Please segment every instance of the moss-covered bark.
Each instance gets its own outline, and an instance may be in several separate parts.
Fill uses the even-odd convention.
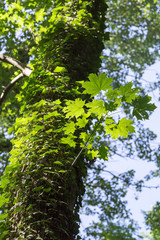
[[[70,166],[80,150],[79,139],[75,147],[68,147],[59,141],[63,136],[62,128],[66,120],[61,110],[65,99],[74,99],[82,95],[77,89],[78,85],[77,81],[86,80],[89,73],[96,73],[101,65],[100,56],[103,48],[104,24],[106,5],[103,0],[81,1],[54,1],[54,13],[48,21],[47,30],[41,40],[39,41],[35,56],[34,65],[35,70],[24,89],[23,96],[23,102],[26,106],[22,118],[17,119],[15,126],[16,136],[13,142],[13,148],[11,154],[11,165],[8,166],[4,175],[4,190],[9,198],[9,215],[8,219],[9,231],[6,239],[12,240],[17,239],[29,239],[58,240],[62,239],[69,240],[78,239],[78,224],[79,220],[78,213],[84,191],[83,179],[86,175],[85,156],[82,154],[74,166]],[[55,70],[57,67],[63,67],[60,72]],[[9,179],[9,184],[5,183],[5,179]]]

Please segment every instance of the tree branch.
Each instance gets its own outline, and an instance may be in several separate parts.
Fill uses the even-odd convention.
[[[2,61],[10,64],[22,71],[23,75],[27,76],[28,78],[32,72],[33,71],[29,68],[31,67],[25,66],[17,60],[11,57],[7,56],[3,54],[0,54],[0,60],[2,60]]]
[[[33,71],[29,68],[31,67],[25,66],[17,60],[11,57],[7,56],[3,54],[0,54],[0,60],[2,60],[2,61],[10,64],[22,71],[22,73],[21,73],[11,81],[8,85],[3,91],[0,97],[0,106],[1,106],[3,102],[10,90],[16,82],[17,82],[22,78],[25,76],[29,77],[32,72]]]
[[[0,98],[0,106],[1,106],[5,98],[9,92],[10,90],[16,82],[18,82],[22,77],[23,79],[24,75],[25,74],[21,73],[19,75],[12,80],[4,90],[1,95]]]

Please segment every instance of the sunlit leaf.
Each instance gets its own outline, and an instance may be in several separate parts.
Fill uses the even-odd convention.
[[[118,126],[118,128],[120,136],[123,137],[127,138],[129,133],[131,133],[135,132],[135,130],[133,126],[133,121],[129,119],[123,118],[119,121]]]
[[[66,103],[67,107],[64,107],[63,111],[64,111],[65,114],[66,112],[66,117],[69,118],[75,117],[77,118],[84,114],[84,108],[83,108],[85,103],[86,102],[82,100],[78,98],[79,99],[77,99],[74,101],[67,101]]]
[[[99,119],[100,118],[103,116],[103,115],[107,113],[105,106],[104,107],[104,102],[101,100],[94,100],[91,102],[86,104],[86,105],[89,109],[88,112],[92,114],[93,113],[97,115]]]
[[[63,129],[65,134],[67,134],[67,135],[71,133],[74,133],[76,128],[75,125],[75,123],[73,122],[69,122],[71,123],[66,123],[64,128]]]
[[[81,128],[85,127],[89,120],[85,117],[89,117],[88,116],[84,117],[86,116],[82,116],[82,118],[78,118],[77,121],[76,125]]]
[[[65,67],[63,67],[57,66],[54,71],[55,73],[62,72],[66,72],[67,71]]]
[[[75,139],[76,137],[71,134],[69,135],[65,138],[64,136],[61,140],[61,143],[68,145],[71,147],[75,147],[76,145]]]
[[[84,82],[82,83],[82,87],[85,88],[84,92],[82,93],[87,94],[91,94],[92,97],[98,95],[96,94],[100,94],[101,90],[107,91],[106,90],[110,88],[111,88],[112,78],[107,78],[107,75],[104,73],[103,73],[98,76],[95,74],[90,74],[88,78],[89,78],[89,81]]]
[[[44,17],[45,13],[46,14],[44,9],[42,7],[40,10],[35,13],[35,16],[36,22],[43,21]]]

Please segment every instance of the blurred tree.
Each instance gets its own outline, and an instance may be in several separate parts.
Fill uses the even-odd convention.
[[[151,231],[151,233],[149,237],[149,239],[154,240],[159,240],[160,238],[160,227],[159,229],[160,223],[160,202],[156,202],[156,203],[150,212],[146,213],[145,216],[145,220],[146,224]]]

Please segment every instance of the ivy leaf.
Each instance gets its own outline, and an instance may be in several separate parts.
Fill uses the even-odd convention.
[[[50,119],[49,118],[61,115],[62,114],[60,114],[56,111],[54,111],[46,115],[44,115],[43,119],[44,117],[44,120]]]
[[[98,76],[95,74],[90,74],[89,76],[89,80],[91,81],[87,81],[82,83],[82,87],[85,88],[84,92],[82,93],[87,94],[91,94],[92,97],[97,96],[95,95],[100,94],[101,89],[102,90],[106,91],[107,89],[111,88],[112,78],[107,78],[107,75],[104,73],[103,73]]]
[[[8,213],[4,213],[0,215],[0,222],[6,218],[7,216],[8,218]]]
[[[78,98],[79,99],[74,100],[76,101],[71,101],[71,100],[66,102],[67,107],[64,107],[63,111],[64,111],[65,114],[66,112],[66,117],[69,118],[75,117],[77,118],[84,114],[84,110],[83,108],[85,103],[86,102],[82,100]]]
[[[0,207],[1,207],[7,202],[5,197],[2,195],[0,197]],[[3,187],[3,186],[2,185],[2,187]]]
[[[54,165],[55,164],[63,166],[63,163],[59,161],[54,161]]]
[[[69,135],[65,138],[64,136],[61,140],[61,143],[69,145],[71,147],[75,148],[76,144],[76,142],[74,140],[76,137],[71,134]]]
[[[54,71],[54,73],[61,72],[67,72],[66,68],[64,67],[57,66]]]
[[[43,21],[45,13],[45,11],[42,7],[40,10],[35,13],[35,16],[36,22]]]
[[[71,133],[74,133],[76,128],[75,127],[75,123],[73,122],[69,122],[71,123],[66,123],[64,128],[63,129],[65,134],[67,135]]]

